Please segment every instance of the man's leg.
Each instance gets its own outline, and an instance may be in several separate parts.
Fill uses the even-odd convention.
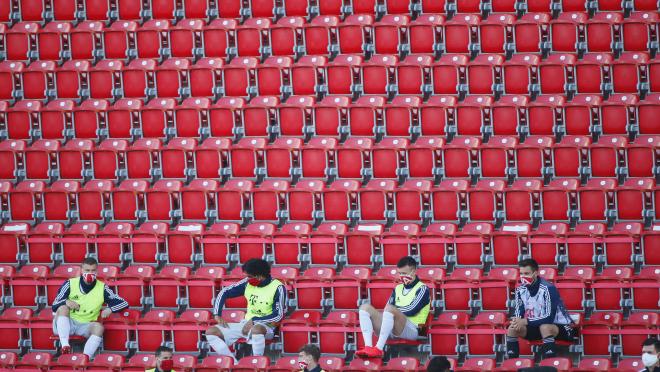
[[[527,327],[523,326],[519,328],[514,328],[512,325],[508,328],[506,337],[507,353],[507,358],[511,359],[519,357],[519,343],[518,338],[524,338],[527,334]]]
[[[365,304],[360,307],[359,312],[359,316],[360,326],[364,341],[365,347],[373,347],[373,334],[375,329],[380,331],[382,320],[382,314],[371,305],[369,304]]]
[[[252,351],[254,356],[261,356],[264,354],[265,348],[266,335],[268,330],[264,325],[259,324],[255,324],[251,330],[251,339]]]
[[[559,329],[556,325],[552,324],[544,324],[540,326],[540,330],[541,336],[543,340],[543,346],[541,350],[543,358],[550,358],[556,356],[555,345],[555,338],[559,333]]]
[[[62,347],[63,349],[68,348],[70,351],[70,346],[69,341],[71,325],[70,326],[69,309],[66,305],[63,305],[58,308],[56,312],[56,317],[55,321],[57,333]]]
[[[102,337],[104,332],[104,327],[100,323],[96,322],[90,322],[89,325],[89,336],[84,346],[84,354],[88,355],[90,359],[93,357],[96,352],[102,341]]]
[[[380,329],[379,338],[376,347],[382,351],[391,334],[400,335],[404,329],[408,318],[396,307],[388,304],[385,309],[382,315],[382,321]]]
[[[211,348],[219,355],[226,356],[230,356],[236,360],[234,354],[230,351],[225,339],[223,332],[220,327],[214,326],[210,326],[206,331],[205,336]],[[228,331],[228,328],[221,328],[224,330]]]

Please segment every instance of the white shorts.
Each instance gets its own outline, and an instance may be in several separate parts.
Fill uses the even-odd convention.
[[[225,342],[228,345],[232,345],[238,340],[244,338],[250,343],[252,341],[250,340],[251,332],[246,335],[242,333],[243,326],[249,321],[245,319],[238,323],[227,323],[228,327],[221,327],[217,325],[215,327],[221,331]],[[255,326],[257,324],[261,325],[265,327],[267,331],[265,337],[268,341],[274,338],[274,329],[266,323],[254,322]]]
[[[70,329],[69,335],[82,336],[86,338],[90,337],[90,327],[91,323],[81,323],[76,321],[69,317]],[[55,316],[53,320],[53,333],[57,335],[58,334],[56,321],[59,316]]]
[[[392,333],[393,338],[399,339],[412,340],[417,340],[417,339],[419,335],[419,329],[417,325],[413,323],[409,320],[408,319],[401,334],[397,336]]]

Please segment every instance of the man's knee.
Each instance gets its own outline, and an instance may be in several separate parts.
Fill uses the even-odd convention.
[[[266,327],[260,324],[256,324],[252,327],[251,332],[253,334],[259,334],[264,335],[268,332],[267,331]]]
[[[364,304],[360,306],[359,310],[365,311],[371,314],[373,312],[377,310],[370,304]]]
[[[90,334],[95,335],[100,337],[103,336],[104,330],[104,326],[99,323],[95,322],[91,322],[93,323],[90,323]]]
[[[507,330],[507,336],[513,337],[517,337],[518,334],[516,328],[511,325],[510,325]]]
[[[65,305],[61,305],[56,311],[56,315],[61,316],[69,316],[69,308]]]
[[[511,324],[507,330],[507,336],[514,337],[523,337],[526,333],[526,326],[522,326],[519,328],[517,328],[512,325]]]
[[[205,335],[208,336],[215,336],[223,338],[222,337],[222,332],[219,328],[215,327],[210,327],[206,330]]]
[[[384,312],[388,312],[393,314],[395,318],[399,317],[404,316],[402,312],[395,306],[390,304],[389,304],[385,306]]]
[[[559,331],[557,326],[553,324],[542,324],[539,329],[542,337],[554,336],[558,336]]]

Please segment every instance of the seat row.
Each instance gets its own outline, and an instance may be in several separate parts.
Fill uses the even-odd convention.
[[[110,180],[89,181],[83,188],[78,181],[58,180],[49,187],[42,181],[34,180],[20,182],[15,186],[8,182],[0,182],[0,196],[3,202],[2,218],[17,221],[105,221],[112,218],[122,221],[151,220],[178,223],[181,219],[189,221],[212,221],[216,219],[234,221],[306,221],[310,222],[331,221],[417,221],[427,223],[431,221],[487,221],[499,224],[503,221],[586,221],[640,220],[646,223],[659,217],[653,206],[659,192],[653,179],[631,179],[619,185],[614,178],[589,179],[583,186],[576,179],[557,179],[544,186],[540,180],[518,180],[507,186],[506,181],[495,179],[478,181],[472,188],[467,180],[446,180],[435,186],[428,180],[408,180],[400,186],[393,180],[371,180],[363,188],[357,180],[338,180],[327,186],[320,180],[305,180],[293,186],[286,180],[265,180],[257,188],[251,180],[231,180],[222,185],[211,179],[198,179],[185,186],[181,180],[160,180],[151,186],[144,180],[125,180],[116,188]]]
[[[621,266],[634,268],[660,266],[660,255],[652,248],[658,243],[660,227],[643,230],[642,225],[634,222],[615,224],[609,231],[603,223],[580,223],[573,230],[565,223],[554,222],[541,224],[536,230],[523,223],[507,223],[497,230],[489,223],[468,223],[461,230],[453,223],[433,223],[423,229],[418,225],[397,223],[388,228],[378,224],[361,224],[351,228],[341,223],[323,223],[315,229],[304,223],[288,223],[279,228],[269,223],[252,223],[241,229],[237,223],[218,223],[206,228],[199,223],[182,223],[171,229],[163,222],[147,222],[137,227],[130,223],[111,222],[102,228],[96,223],[77,223],[66,229],[62,223],[46,222],[30,228],[25,222],[6,223],[0,231],[0,235],[5,249],[0,257],[0,263],[71,264],[79,262],[88,256],[94,256],[102,264],[192,265],[197,266],[201,264],[230,266],[243,263],[252,258],[264,258],[276,265],[285,265],[298,267],[319,266],[338,268],[344,265],[363,266],[395,265],[400,256],[415,255],[422,266],[450,267],[461,266],[489,267],[516,264],[520,257],[532,257],[542,265],[562,268],[567,265],[580,265],[600,268]]]
[[[494,1],[488,0],[364,0],[360,1],[342,0],[288,0],[284,1],[266,0],[226,0],[218,3],[210,0],[190,0],[179,3],[173,0],[153,0],[144,2],[137,0],[80,0],[27,2],[28,0],[8,1],[0,14],[0,22],[17,21],[77,21],[92,20],[110,22],[118,20],[144,21],[152,19],[178,20],[182,18],[230,18],[265,17],[276,19],[282,16],[295,16],[312,18],[319,15],[347,16],[353,14],[367,14],[379,17],[388,14],[407,14],[414,17],[420,14],[445,13],[450,17],[457,13],[471,13],[487,15],[491,12],[504,13],[544,12],[556,14],[571,11],[626,11],[658,11],[658,4],[653,0],[626,0],[622,1],[592,0],[588,1],[562,0],[529,1],[523,0]]]
[[[150,310],[142,318],[137,310],[126,310],[105,320],[104,352],[152,352],[162,344],[171,345],[177,353],[191,353],[200,351],[199,344],[205,345],[203,332],[215,322],[208,310],[187,310],[177,317],[172,310]],[[428,339],[420,342],[420,349],[432,355],[487,356],[495,355],[501,352],[507,319],[506,314],[501,312],[483,312],[475,316],[473,320],[465,312],[443,312],[438,318],[428,323]],[[311,342],[318,344],[323,354],[344,356],[356,346],[360,348],[363,342],[358,325],[357,311],[334,310],[324,317],[318,311],[300,310],[293,313],[281,324],[276,341],[285,354],[297,354],[300,347]],[[593,356],[610,356],[609,347],[613,355],[637,355],[638,351],[632,343],[639,344],[649,335],[657,332],[658,314],[653,312],[633,312],[627,320],[623,320],[622,314],[614,312],[601,312],[593,314],[592,319],[584,320],[580,313],[570,313],[582,332],[580,346],[584,348],[580,355]],[[25,308],[9,308],[0,317],[0,326],[7,335],[2,341],[4,350],[16,350],[31,341],[31,350],[53,350],[53,343],[49,340],[48,325],[52,325],[52,312],[45,310],[34,316],[32,310]],[[245,316],[243,311],[225,310],[222,317],[228,322],[235,322]],[[520,351],[523,356],[533,356],[530,343],[523,340]]]
[[[349,136],[370,137],[378,142],[384,137],[405,137],[415,141],[418,136],[432,136],[451,141],[454,136],[479,136],[486,142],[490,136],[517,136],[522,143],[529,136],[550,136],[559,139],[564,135],[592,136],[597,143],[600,135],[636,136],[658,134],[656,119],[660,111],[660,94],[650,94],[643,101],[630,94],[615,94],[604,100],[595,95],[576,95],[571,102],[559,95],[539,96],[534,102],[524,95],[504,95],[496,102],[489,96],[469,96],[461,102],[451,96],[433,96],[426,103],[416,96],[399,96],[387,103],[385,97],[376,96],[362,97],[354,102],[346,96],[327,97],[319,102],[308,96],[292,96],[284,104],[277,97],[255,97],[249,104],[242,98],[221,98],[215,103],[206,98],[189,98],[178,104],[171,98],[155,99],[146,104],[139,99],[123,98],[112,104],[105,100],[90,99],[78,104],[71,100],[55,100],[45,105],[38,101],[24,100],[11,105],[0,100],[0,139],[27,140],[43,139],[48,140],[89,139],[99,143],[105,138],[120,139],[169,139],[173,137],[186,137],[198,140],[211,136],[238,140],[245,136],[266,138],[272,140],[278,137],[300,137],[306,141],[315,136],[339,138],[342,143]]]
[[[153,59],[137,59],[127,64],[119,60],[104,60],[92,67],[88,61],[70,61],[59,67],[52,61],[34,62],[27,67],[21,62],[0,62],[0,78],[4,83],[0,95],[3,100],[45,99],[135,99],[204,97],[217,99],[223,97],[242,97],[252,99],[257,95],[278,97],[285,101],[291,95],[314,96],[319,99],[327,95],[360,97],[385,96],[390,100],[396,95],[410,95],[420,97],[427,101],[431,95],[455,95],[462,101],[466,95],[489,95],[500,101],[502,94],[531,96],[532,101],[540,96],[566,95],[569,101],[578,93],[595,100],[592,104],[600,104],[600,95],[606,100],[611,94],[619,93],[631,100],[638,93],[643,100],[647,94],[660,92],[660,63],[658,58],[650,59],[645,52],[625,53],[615,61],[610,54],[588,54],[579,62],[573,54],[554,54],[544,61],[534,54],[517,54],[507,62],[501,55],[484,54],[471,61],[464,55],[445,55],[436,62],[428,55],[410,55],[402,60],[390,55],[377,55],[366,61],[359,55],[340,55],[331,62],[324,57],[303,57],[296,63],[289,57],[271,57],[261,63],[254,57],[237,58],[226,64],[217,58],[203,58],[193,64],[187,59],[171,58],[159,64]]]
[[[545,56],[550,52],[578,53],[580,57],[586,52],[649,52],[653,57],[658,49],[658,12],[637,12],[624,19],[621,13],[601,13],[589,20],[587,13],[562,13],[556,20],[543,13],[528,14],[519,19],[507,14],[493,16],[483,21],[478,15],[461,15],[448,20],[442,15],[425,15],[413,20],[404,15],[389,15],[376,22],[371,15],[351,15],[343,21],[334,16],[318,17],[309,22],[299,17],[285,17],[275,23],[266,18],[250,18],[243,25],[233,20],[214,20],[207,25],[202,19],[186,19],[174,25],[165,20],[152,20],[140,25],[133,21],[118,21],[107,27],[100,22],[86,21],[75,26],[66,22],[52,22],[43,27],[36,23],[24,22],[17,23],[10,28],[0,24],[0,30],[5,33],[4,58],[15,61],[46,60],[57,61],[80,60],[191,57],[229,58],[251,56],[265,58],[269,56],[334,56],[338,54],[361,54],[368,57],[374,54],[429,54],[438,57],[445,53],[469,53],[473,57],[481,53],[501,53],[510,57],[512,53],[541,53]]]
[[[62,355],[57,360],[53,360],[52,355],[44,352],[31,352],[19,358],[18,354],[11,352],[1,352],[0,357],[3,357],[0,366],[6,367],[35,368],[45,371],[56,371],[62,368],[91,371],[107,370],[120,371],[142,371],[156,366],[156,360],[152,354],[135,354],[129,359],[120,354],[103,353],[98,355],[91,362],[85,354]],[[272,365],[267,357],[259,356],[246,356],[236,363],[228,356],[208,356],[199,362],[196,355],[178,354],[174,358],[174,369],[186,372],[230,371],[243,372],[289,372],[297,370],[298,356],[281,357]],[[394,372],[426,371],[427,365],[422,366],[419,360],[409,357],[399,357],[390,359],[385,366],[381,360],[353,359],[347,366],[341,357],[320,357],[319,364],[327,372],[359,372],[376,370]],[[572,361],[567,358],[553,358],[541,361],[540,366],[553,367],[561,372],[597,372],[604,371],[627,372],[637,372],[642,365],[641,359],[627,358],[619,361],[618,368],[614,368],[611,360],[604,358],[582,358],[577,366],[573,367]],[[476,371],[491,370],[499,372],[514,372],[521,368],[533,367],[535,363],[532,359],[523,358],[504,360],[498,368],[495,358],[472,357],[465,360],[461,367],[455,358],[448,358],[453,371]]]
[[[660,144],[660,136],[640,136],[630,143],[625,137],[613,136],[602,137],[594,144],[588,136],[566,136],[557,144],[549,137],[532,136],[520,144],[516,137],[497,137],[484,144],[476,137],[458,137],[448,144],[440,137],[421,137],[413,143],[404,138],[386,137],[376,145],[370,138],[351,137],[342,144],[333,138],[324,137],[314,138],[305,145],[300,138],[280,138],[270,144],[263,138],[243,138],[234,145],[227,138],[207,138],[199,146],[194,138],[173,138],[166,146],[158,139],[137,139],[131,146],[127,140],[108,139],[95,146],[91,140],[73,139],[62,145],[57,140],[37,140],[29,146],[23,140],[7,140],[0,143],[0,156],[6,165],[0,173],[0,180],[20,181],[26,178],[33,182],[32,186],[22,185],[21,189],[27,191],[39,185],[38,180],[97,180],[106,188],[114,182],[119,183],[125,179],[168,180],[197,178],[219,180],[223,185],[229,177],[237,181],[252,180],[259,184],[265,179],[272,181],[288,180],[296,184],[300,178],[321,181],[308,184],[316,190],[326,181],[331,184],[335,179],[368,181],[374,179],[407,181],[427,179],[418,187],[427,188],[429,180],[456,179],[478,180],[496,178],[512,181],[529,178],[548,181],[554,178],[581,178],[584,184],[589,178],[618,178],[622,184],[627,177],[657,177],[659,171],[657,150]],[[639,184],[642,188],[654,187],[645,181]],[[391,182],[376,187],[392,188]],[[354,191],[352,182],[345,189]],[[609,182],[602,185],[614,188]],[[278,187],[289,187],[282,182]]]

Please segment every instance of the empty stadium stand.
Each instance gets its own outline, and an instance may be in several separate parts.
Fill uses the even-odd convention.
[[[511,371],[536,365],[552,366],[561,371],[639,371],[640,342],[660,333],[660,2],[656,0],[0,0],[0,369],[141,371],[155,366],[154,351],[163,344],[173,348],[176,371],[292,371],[298,369],[296,355],[303,344],[316,343],[324,356],[319,363],[325,371],[424,371],[430,356],[447,355],[455,371]],[[289,310],[265,356],[253,357],[239,343],[240,362],[212,354],[203,333],[214,322],[211,301],[223,287],[243,279],[242,262],[261,257],[273,265],[273,276],[285,283]],[[534,258],[542,266],[541,275],[556,285],[581,333],[561,357],[540,361],[536,344],[521,341],[520,359],[505,360],[505,338],[521,258]],[[130,308],[106,319],[103,349],[92,361],[84,354],[61,354],[52,336],[52,302],[62,281],[80,274],[79,263],[87,256],[99,260],[98,276],[129,302]],[[362,347],[357,308],[366,301],[383,308],[396,282],[395,263],[406,254],[419,261],[418,277],[431,289],[431,314],[418,342],[388,342],[385,361],[354,358],[354,352]],[[228,323],[244,317],[245,300],[229,299],[222,316]]]

